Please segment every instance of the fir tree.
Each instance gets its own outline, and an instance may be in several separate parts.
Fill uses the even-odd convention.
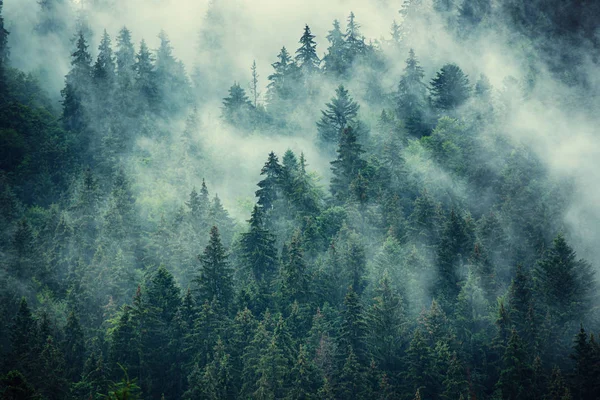
[[[501,392],[503,399],[512,400],[523,399],[528,398],[528,392],[531,388],[532,371],[530,366],[527,361],[527,354],[524,349],[523,344],[517,332],[513,329],[512,333],[502,359],[503,365],[497,387]]]
[[[227,258],[227,254],[225,248],[221,242],[219,231],[216,226],[211,227],[209,243],[202,254],[199,258],[201,265],[201,271],[196,281],[198,288],[199,298],[200,302],[216,300],[220,307],[227,309],[231,306],[231,301],[233,298],[233,290],[232,273]]]
[[[347,66],[345,59],[345,45],[344,36],[340,28],[339,20],[335,20],[333,23],[333,29],[329,31],[326,37],[330,45],[327,50],[327,54],[323,57],[324,71],[335,76],[343,75],[346,72]]]
[[[299,42],[301,46],[296,52],[295,61],[302,70],[304,74],[309,75],[313,74],[318,71],[320,62],[319,58],[316,51],[316,44],[314,40],[315,36],[311,32],[309,26],[305,25],[304,32]]]
[[[356,117],[360,106],[353,100],[344,87],[341,84],[336,90],[336,97],[333,97],[330,102],[326,104],[326,110],[321,110],[321,117],[317,124],[319,140],[324,144],[329,145],[339,142],[343,132],[347,127],[352,126],[356,123]]]
[[[431,88],[430,88],[432,104],[439,110],[443,112],[453,111],[464,103],[470,96],[471,89],[469,85],[469,81],[467,77],[459,67],[455,64],[447,64],[442,67],[440,71],[436,73],[436,77],[431,82]]]
[[[228,97],[223,99],[223,117],[228,123],[241,128],[247,128],[249,125],[252,109],[252,105],[246,94],[245,90],[237,83],[234,83],[230,88]]]
[[[85,344],[83,331],[78,319],[74,312],[70,312],[68,316],[64,334],[63,349],[65,360],[65,364],[67,369],[66,374],[67,378],[73,381],[77,381],[81,376],[81,371],[83,370],[85,357]]]
[[[358,142],[354,130],[350,127],[346,127],[342,132],[340,137],[336,160],[331,162],[331,169],[333,173],[333,177],[331,180],[331,191],[333,196],[340,202],[348,200],[352,198],[352,194],[350,190],[353,181],[358,177],[359,173],[366,168],[366,163],[362,158],[363,148]]]
[[[263,167],[260,174],[265,176],[258,184],[259,188],[256,192],[256,196],[258,199],[258,204],[266,213],[273,209],[274,204],[279,197],[279,185],[282,173],[282,168],[274,152],[270,152],[267,161]]]
[[[551,310],[551,315],[559,324],[568,321],[580,321],[586,314],[590,307],[590,302],[594,285],[594,274],[590,266],[586,261],[576,258],[576,254],[562,235],[558,235],[555,239],[552,246],[541,261],[537,265],[534,270],[535,281],[547,307]]]
[[[347,355],[350,351],[362,365],[366,365],[367,359],[367,352],[366,339],[368,327],[359,297],[350,285],[344,301],[344,306],[342,316],[342,322],[340,336],[340,345],[341,349],[345,350]]]
[[[406,66],[398,86],[396,109],[398,117],[403,120],[406,127],[411,134],[418,138],[427,134],[428,130],[426,119],[427,105],[426,86],[423,82],[424,72],[417,59],[412,48],[409,52],[409,57],[406,61]]]
[[[244,261],[256,280],[268,286],[273,278],[277,267],[277,251],[275,247],[275,238],[265,226],[261,209],[256,204],[250,217],[249,223],[250,227],[247,233],[242,234],[241,242],[243,249],[243,253]]]

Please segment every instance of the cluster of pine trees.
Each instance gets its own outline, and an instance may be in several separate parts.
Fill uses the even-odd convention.
[[[311,114],[316,143],[330,163],[326,171],[312,171],[303,151],[267,152],[247,221],[235,221],[207,182],[218,180],[211,165],[221,161],[210,157],[198,138],[204,106],[201,83],[189,78],[164,31],[154,52],[142,40],[137,48],[127,27],[119,31],[114,46],[106,30],[93,57],[86,29],[78,27],[59,105],[51,100],[36,77],[12,68],[0,2],[0,398],[5,399],[420,399],[592,400],[600,398],[599,300],[593,266],[576,255],[564,219],[572,194],[572,182],[556,181],[528,146],[508,139],[502,124],[530,95],[530,84],[508,79],[504,88],[494,89],[483,74],[474,81],[454,62],[430,68],[438,71],[428,79],[415,51],[403,47],[414,13],[423,13],[423,1],[406,1],[402,26],[394,23],[389,43],[366,41],[352,12],[344,32],[335,20],[323,58],[318,56],[316,39],[306,24],[294,56],[283,47],[273,64],[264,100],[260,96],[256,63],[251,70],[250,95],[236,82],[222,101],[222,124],[240,136],[293,132],[297,110]],[[473,31],[497,11],[483,0],[467,0],[458,8],[451,1],[435,1],[433,11],[449,21],[468,21]],[[396,59],[389,56],[391,47],[408,57],[392,91],[380,84]],[[184,201],[163,198],[160,184],[183,190]],[[143,178],[144,167],[161,170],[150,184]],[[55,18],[42,29],[51,30],[62,24]],[[156,141],[161,149],[144,147],[145,139]],[[183,132],[173,132],[183,118]],[[40,2],[42,12],[53,2]],[[367,86],[353,84],[363,78]]]

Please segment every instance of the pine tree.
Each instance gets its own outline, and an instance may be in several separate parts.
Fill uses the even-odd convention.
[[[261,170],[261,176],[264,175],[264,178],[257,184],[259,187],[255,194],[258,199],[258,204],[266,213],[272,210],[275,202],[279,197],[279,189],[282,172],[282,168],[274,152],[270,152],[267,161]]]
[[[576,258],[576,254],[561,234],[555,238],[552,246],[541,261],[537,264],[534,270],[535,282],[554,320],[561,324],[567,321],[580,321],[591,307],[590,300],[593,295],[594,275],[590,265],[584,260]]]
[[[36,355],[35,351],[37,330],[35,322],[29,308],[27,300],[23,297],[20,302],[18,311],[14,318],[10,332],[11,354],[12,364],[14,368],[27,374],[33,370]]]
[[[87,127],[88,117],[84,103],[88,100],[91,75],[91,56],[88,51],[88,45],[82,31],[79,31],[77,35],[76,49],[71,55],[71,69],[67,75],[65,88],[61,92],[63,99],[62,103],[63,107],[62,118],[65,129],[81,133]],[[83,139],[82,147],[85,149],[88,143]]]
[[[345,42],[345,62],[349,65],[351,65],[357,57],[364,55],[366,50],[366,46],[364,42],[364,39],[360,33],[360,26],[355,20],[355,16],[353,12],[351,12],[347,20],[346,32],[344,36]]]
[[[63,345],[62,346],[65,359],[66,371],[67,378],[71,381],[76,381],[80,378],[84,365],[85,355],[85,344],[83,330],[77,317],[74,312],[70,312],[68,316],[65,328]]]
[[[299,42],[301,46],[296,52],[295,61],[305,75],[310,75],[316,73],[319,68],[320,61],[316,51],[316,44],[314,40],[315,36],[311,32],[309,26],[305,25],[304,32]]]
[[[329,31],[326,37],[330,45],[327,50],[327,54],[323,57],[324,71],[327,73],[336,76],[342,75],[346,72],[347,66],[345,58],[345,45],[344,36],[340,28],[339,20],[334,20],[333,25],[333,29]]]
[[[527,361],[527,354],[524,349],[523,344],[517,332],[513,329],[512,333],[502,359],[503,366],[500,374],[500,378],[496,386],[501,392],[503,399],[512,400],[527,398],[527,394],[531,387],[532,370]]]
[[[63,355],[55,344],[52,337],[48,335],[44,346],[39,356],[39,381],[36,385],[47,400],[62,400],[68,395],[68,382],[65,376],[65,361]]]
[[[216,300],[219,306],[227,309],[231,306],[231,302],[233,298],[233,288],[232,273],[227,258],[226,250],[221,241],[219,231],[216,226],[211,227],[209,243],[202,255],[198,256],[201,263],[201,271],[196,280],[198,287],[199,298],[200,302]]]
[[[360,106],[353,100],[344,87],[341,84],[336,90],[336,96],[331,99],[330,103],[326,103],[326,110],[321,112],[322,116],[317,123],[318,133],[319,140],[324,144],[329,145],[339,142],[342,134],[343,130],[350,126],[356,125],[356,117]]]
[[[424,72],[415,56],[414,50],[410,49],[404,72],[400,80],[398,87],[396,108],[398,117],[403,121],[409,133],[418,138],[427,134],[429,130],[426,121],[426,109],[427,103],[426,86],[423,82]]]
[[[228,97],[223,99],[223,109],[222,113],[224,120],[233,125],[244,129],[249,128],[250,119],[253,111],[252,105],[246,94],[245,90],[237,83],[234,83],[230,88]]]
[[[317,392],[321,383],[314,365],[308,356],[305,346],[300,345],[297,360],[291,372],[291,376],[293,379],[289,392],[285,399],[292,400],[304,400],[317,399]]]
[[[532,294],[530,278],[529,274],[521,266],[517,266],[517,270],[509,288],[508,299],[508,310],[509,316],[516,330],[523,339],[527,345],[532,345],[534,340],[533,335],[533,323],[530,312],[532,308]]]
[[[430,88],[432,104],[439,110],[443,112],[453,111],[464,103],[470,96],[471,89],[469,85],[469,81],[467,77],[459,67],[455,64],[445,64],[438,73],[437,71],[436,77],[431,82],[431,88]]]
[[[250,94],[251,92],[253,102],[252,103],[255,109],[258,107],[258,98],[260,97],[260,93],[258,89],[258,81],[259,75],[258,75],[256,62],[254,59],[251,69],[252,75],[252,79],[250,83]]]
[[[16,370],[11,370],[5,375],[0,376],[0,391],[2,394],[2,398],[8,400],[42,400],[41,396],[26,379],[20,371]]]
[[[417,397],[430,398],[439,391],[439,378],[434,366],[435,360],[432,350],[427,343],[423,334],[418,327],[415,331],[409,347],[406,354],[406,359],[407,367],[406,376],[409,383],[417,393]]]
[[[210,399],[225,399],[234,398],[231,370],[230,356],[226,353],[224,343],[219,337],[217,343],[214,349],[211,362],[205,366],[201,381],[201,388],[202,394],[201,398]]]
[[[269,111],[275,115],[279,116],[288,111],[288,101],[295,99],[299,94],[297,85],[300,81],[300,69],[296,64],[284,46],[277,57],[278,61],[272,64],[274,72],[268,76],[269,83],[267,86],[267,96]]]
[[[340,334],[340,348],[347,353],[352,352],[361,364],[365,366],[368,359],[366,341],[368,327],[359,297],[350,285],[344,300],[344,307],[342,313],[342,322]]]
[[[277,268],[277,251],[275,247],[275,238],[265,226],[262,213],[262,209],[255,205],[250,218],[249,223],[250,227],[247,233],[242,234],[241,242],[244,260],[247,267],[252,273],[255,279],[260,283],[267,286],[270,285]]]
[[[339,377],[338,390],[338,398],[345,399],[365,399],[367,394],[365,393],[367,386],[367,382],[363,367],[356,356],[352,347],[350,347]]]
[[[97,86],[99,87],[100,91],[107,95],[111,94],[115,80],[116,70],[116,65],[112,50],[110,37],[105,29],[98,50],[98,56],[93,68],[93,77]]]
[[[307,301],[309,296],[309,277],[306,263],[304,259],[300,232],[296,232],[288,246],[288,251],[283,263],[281,272],[282,278],[282,282],[281,293],[286,304],[290,304],[297,300],[300,303]]]
[[[132,308],[126,305],[122,309],[116,325],[112,333],[111,337],[109,353],[109,359],[115,379],[119,374],[120,366],[124,367],[130,372],[132,376],[136,376],[139,369],[139,341],[137,327],[135,321],[132,317]]]
[[[156,72],[154,62],[154,58],[149,49],[144,39],[142,39],[138,52],[135,56],[135,63],[132,65],[135,72],[135,88],[143,100],[141,107],[142,111],[148,108],[151,110],[155,110],[159,100],[159,96],[156,77]]]
[[[183,63],[173,56],[173,49],[170,41],[165,31],[161,31],[158,36],[160,41],[160,45],[157,51],[155,67],[155,73],[157,84],[157,91],[160,98],[160,111],[163,115],[170,116],[183,110],[192,101],[189,84]]]
[[[400,370],[400,359],[404,342],[405,331],[407,322],[401,297],[395,292],[391,286],[391,281],[386,269],[382,278],[379,283],[373,303],[368,313],[369,341],[371,352],[377,361],[382,370],[394,373]]]
[[[460,290],[459,283],[460,269],[464,261],[465,263],[471,247],[469,235],[464,219],[456,212],[452,210],[446,224],[438,250],[438,266],[439,270],[436,291],[437,297],[441,300],[445,307],[453,303]]]
[[[351,185],[358,176],[360,172],[366,168],[366,162],[361,158],[363,151],[362,147],[358,142],[354,130],[350,127],[346,127],[341,134],[339,144],[337,151],[337,158],[330,163],[333,174],[330,187],[332,195],[340,202],[343,202],[352,199],[352,194],[350,191]]]

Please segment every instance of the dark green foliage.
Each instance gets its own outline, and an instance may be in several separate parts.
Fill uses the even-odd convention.
[[[304,32],[299,42],[301,46],[296,52],[295,61],[302,70],[303,74],[312,74],[318,71],[320,60],[316,52],[316,43],[314,40],[315,36],[311,32],[309,26],[305,25]]]
[[[409,57],[406,61],[406,67],[398,85],[396,105],[396,111],[399,118],[403,121],[405,126],[410,133],[418,138],[428,133],[428,129],[426,121],[427,113],[427,99],[426,86],[423,80],[424,76],[424,72],[417,59],[412,48],[409,52]]]
[[[269,212],[273,207],[275,202],[279,197],[279,185],[282,173],[282,168],[277,157],[274,152],[270,152],[268,158],[268,159],[261,171],[261,175],[265,176],[258,184],[259,188],[256,192],[256,197],[258,197],[257,205],[261,206],[264,212]]]
[[[336,97],[332,98],[330,103],[326,103],[326,111],[321,111],[322,115],[317,124],[319,140],[325,144],[332,144],[340,141],[344,129],[355,124],[358,111],[360,107],[350,96],[344,87],[341,84],[336,90]]]
[[[337,158],[330,163],[333,174],[330,187],[333,196],[340,202],[356,199],[356,191],[352,189],[352,185],[359,177],[361,173],[365,170],[367,163],[363,160],[362,155],[364,151],[357,139],[354,129],[350,127],[347,127],[342,130],[337,151]]]
[[[469,98],[471,89],[470,90],[469,81],[467,77],[457,65],[453,64],[445,64],[431,82],[431,88],[430,88],[432,103],[434,107],[443,112],[452,111],[463,104]]]
[[[322,44],[306,23],[295,54],[282,48],[273,64],[263,105],[256,62],[250,76],[233,76],[248,52],[232,52],[231,45],[255,45],[252,34],[237,39],[254,20],[233,20],[239,12],[218,1],[211,2],[200,37],[192,84],[166,32],[160,32],[154,50],[142,39],[137,51],[126,27],[112,37],[85,21],[103,22],[131,6],[108,0],[77,1],[82,10],[75,19],[71,0],[42,0],[37,18],[5,21],[0,0],[0,397],[4,399],[400,399],[439,400],[508,399],[595,400],[600,398],[600,346],[597,341],[599,310],[594,264],[577,258],[575,251],[595,262],[594,232],[586,177],[593,168],[580,168],[589,157],[581,153],[570,174],[562,174],[564,149],[581,141],[596,103],[591,75],[598,58],[594,24],[596,4],[508,0],[491,8],[490,0],[408,0],[401,6],[402,22],[392,24],[391,40],[365,39],[353,12],[343,27],[335,20],[322,62],[317,50]],[[517,78],[507,78],[499,91],[482,73],[495,66],[480,60],[481,54],[493,56],[509,42],[510,51],[498,58],[500,67],[514,57]],[[266,145],[273,149],[262,169],[254,199],[250,193],[255,150]],[[573,126],[572,140],[559,143],[550,166],[540,141],[557,138],[564,126]],[[459,67],[448,63],[432,78],[448,53],[478,78],[473,87]],[[53,71],[67,65],[61,105]],[[214,124],[215,99],[222,98],[222,123]],[[393,9],[392,1],[377,0],[373,10]],[[30,16],[15,3],[5,11]],[[336,94],[318,113],[327,90]],[[209,191],[203,177],[215,185],[222,197]],[[418,61],[410,46],[424,49]],[[365,20],[365,32],[380,28]],[[553,124],[559,118],[571,118],[570,124]],[[556,132],[541,135],[549,123]],[[309,171],[304,151],[314,160]],[[70,43],[66,31],[78,32]],[[33,41],[26,39],[36,23]],[[425,78],[431,82],[428,99]]]
[[[568,321],[579,322],[588,311],[594,286],[594,274],[590,266],[585,260],[577,259],[574,250],[567,244],[563,235],[558,235],[554,240],[552,247],[540,261],[535,268],[534,274],[540,293],[554,320],[560,324]]]
[[[233,296],[233,290],[232,275],[228,261],[226,250],[221,241],[219,231],[217,227],[213,226],[210,231],[210,236],[209,243],[202,254],[198,256],[201,266],[199,276],[195,279],[198,286],[198,295],[199,303],[215,300],[219,306],[226,309],[230,307]]]
[[[503,399],[511,400],[522,399],[528,399],[531,393],[532,369],[527,359],[528,357],[521,339],[514,328],[513,330],[502,358],[502,367],[497,387],[500,391]]]
[[[237,127],[244,128],[250,124],[253,111],[253,107],[245,91],[238,83],[234,83],[230,88],[228,97],[223,99],[223,118],[229,123]]]

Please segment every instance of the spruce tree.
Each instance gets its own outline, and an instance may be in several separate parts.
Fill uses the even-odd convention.
[[[330,163],[333,176],[331,180],[330,189],[332,194],[336,200],[341,203],[352,199],[351,185],[358,176],[360,172],[366,168],[367,164],[362,158],[363,151],[362,147],[358,142],[355,132],[352,127],[346,127],[341,134],[337,151],[337,158]]]
[[[336,90],[336,96],[331,99],[330,103],[326,103],[326,110],[321,110],[321,119],[317,122],[318,134],[318,138],[323,144],[328,145],[338,143],[345,128],[355,125],[358,111],[360,107],[351,97],[342,84]]]
[[[89,100],[89,95],[91,75],[91,56],[88,51],[88,45],[86,40],[82,31],[78,31],[75,50],[71,55],[71,69],[67,75],[65,88],[61,92],[63,99],[62,103],[63,107],[62,115],[62,119],[65,129],[80,133],[82,133],[87,126],[88,120],[88,115],[84,103]],[[88,144],[89,138],[83,137],[81,144],[85,150]]]
[[[560,324],[569,321],[577,322],[584,318],[590,307],[593,294],[594,280],[594,273],[590,265],[584,260],[576,258],[576,254],[566,241],[563,235],[559,235],[555,238],[552,246],[536,266],[534,270],[535,283],[546,305],[550,309],[552,318]]]
[[[243,129],[247,129],[251,127],[250,123],[253,111],[253,107],[243,88],[239,84],[234,82],[234,84],[230,87],[228,97],[224,98],[223,101],[222,115],[224,120],[230,124]]]
[[[327,54],[323,57],[324,70],[326,73],[334,76],[338,76],[343,74],[346,72],[347,66],[345,58],[345,45],[344,36],[340,28],[339,20],[334,20],[333,25],[333,29],[329,31],[326,37],[330,45],[327,50]]]
[[[217,304],[224,309],[230,309],[233,298],[233,290],[232,271],[231,271],[226,250],[221,241],[219,231],[215,225],[210,229],[210,237],[208,246],[204,250],[203,254],[198,257],[201,264],[201,270],[199,276],[195,279],[198,286],[199,302],[210,301],[216,300]]]
[[[281,276],[282,282],[281,293],[286,304],[290,304],[297,300],[300,303],[307,301],[309,296],[309,276],[304,258],[300,233],[296,231],[288,247],[288,251],[282,265]]]
[[[262,209],[255,205],[249,221],[249,232],[242,234],[241,242],[244,261],[247,267],[252,273],[255,279],[260,283],[268,287],[271,283],[277,268],[277,251],[275,247],[275,238],[265,226],[262,213]]]
[[[398,85],[396,105],[397,116],[403,121],[409,133],[418,138],[428,134],[428,128],[426,120],[427,108],[427,101],[426,86],[423,81],[424,73],[423,69],[416,58],[412,48],[409,52],[409,57],[406,61],[406,67]]]
[[[301,69],[304,74],[309,75],[313,74],[318,71],[320,62],[319,58],[316,51],[316,44],[314,40],[315,36],[311,32],[309,26],[305,24],[304,32],[299,41],[301,47],[296,52],[295,61]]]
[[[443,112],[448,112],[454,110],[466,102],[470,95],[471,90],[467,76],[464,73],[456,64],[445,64],[431,82],[430,94],[432,103],[434,107]]]
[[[366,340],[367,338],[368,327],[360,300],[358,295],[350,285],[344,300],[344,305],[342,313],[342,321],[340,335],[340,348],[348,355],[351,351],[355,356],[360,364],[366,365],[368,358],[368,352]]]
[[[522,342],[517,332],[513,329],[512,333],[502,359],[502,368],[499,380],[496,386],[500,390],[503,399],[512,400],[524,399],[528,398],[528,392],[531,388],[532,371],[527,359],[527,355]]]
[[[159,96],[156,77],[156,72],[154,62],[154,57],[150,51],[144,39],[142,39],[138,52],[135,56],[135,63],[132,65],[135,72],[135,87],[141,99],[141,110],[147,110],[145,109],[155,110],[159,100]]]
[[[277,157],[274,152],[270,152],[267,161],[261,171],[261,176],[265,177],[257,184],[260,188],[254,193],[258,199],[258,204],[266,213],[273,209],[274,204],[279,197],[280,188],[280,183],[282,172],[282,168]]]
[[[67,323],[64,330],[64,339],[62,347],[65,359],[66,371],[66,375],[69,380],[75,382],[79,380],[83,368],[86,355],[85,352],[85,347],[84,334],[78,318],[74,312],[70,312],[67,319]]]

